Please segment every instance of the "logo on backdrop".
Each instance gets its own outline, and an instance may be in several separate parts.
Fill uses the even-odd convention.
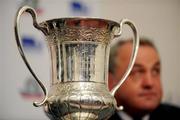
[[[69,5],[70,5],[70,10],[72,14],[77,15],[88,15],[89,13],[89,9],[88,5],[84,2],[79,0],[77,1],[78,0],[74,0],[72,1],[71,1]]]
[[[41,99],[43,95],[42,91],[40,87],[32,76],[29,75],[29,76],[25,78],[24,82],[20,90],[20,95],[25,99],[32,100],[37,99]],[[41,42],[33,37],[34,36],[23,36],[21,40],[23,41],[21,41],[24,51],[25,49],[25,52],[31,53],[35,54],[33,53],[37,54],[42,51],[43,47]]]
[[[25,81],[22,88],[20,89],[20,93],[23,98],[26,99],[33,100],[34,99],[38,99],[42,98],[43,94],[40,87],[32,76],[28,76],[25,80]]]
[[[37,52],[38,51],[42,51],[43,47],[42,49],[42,43],[34,38],[35,37],[29,36],[23,36],[22,39],[22,45],[25,51],[27,51],[31,52],[36,51]]]

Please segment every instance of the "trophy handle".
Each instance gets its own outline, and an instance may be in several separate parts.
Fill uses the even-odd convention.
[[[130,20],[126,19],[122,19],[120,22],[120,29],[118,34],[116,35],[114,35],[114,37],[118,37],[121,36],[122,32],[122,28],[124,24],[126,24],[130,26],[133,31],[134,36],[133,43],[133,48],[132,53],[128,67],[125,73],[121,79],[116,86],[112,89],[110,93],[114,96],[119,87],[122,85],[127,78],[131,71],[135,62],[136,57],[137,55],[139,44],[139,37],[138,32],[134,24]],[[118,110],[122,110],[122,106],[118,107],[117,105],[116,108]],[[114,39],[114,44],[118,42],[119,40],[120,39],[116,39],[115,41]]]
[[[46,88],[36,75],[33,71],[25,56],[24,52],[21,45],[20,40],[21,39],[19,33],[19,24],[20,16],[25,12],[30,13],[30,15],[31,15],[33,19],[33,23],[34,27],[42,31],[45,29],[40,26],[39,25],[36,20],[36,15],[37,17],[35,10],[33,8],[26,6],[23,7],[19,8],[19,9],[16,15],[15,22],[15,27],[14,25],[15,33],[16,43],[20,54],[23,60],[30,72],[37,82],[42,89],[44,93],[44,97],[45,96],[41,102],[33,102],[33,105],[37,107],[41,106],[46,102],[47,98],[47,92]]]

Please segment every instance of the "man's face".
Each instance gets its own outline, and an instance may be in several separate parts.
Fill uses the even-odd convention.
[[[137,111],[141,110],[144,111],[151,111],[156,108],[159,104],[161,100],[162,95],[162,91],[160,79],[160,74],[161,70],[160,61],[157,51],[153,48],[149,46],[140,46],[139,48],[137,57],[133,68],[129,76],[126,81],[125,81],[117,92],[116,94],[116,98],[118,102],[119,105],[123,105],[125,109],[129,109]],[[116,62],[117,62],[117,66],[114,73],[115,77],[120,79],[124,73],[128,66],[132,48],[132,44],[130,43],[126,43],[120,48],[119,48],[117,57]],[[114,85],[113,86],[119,81],[115,79]]]

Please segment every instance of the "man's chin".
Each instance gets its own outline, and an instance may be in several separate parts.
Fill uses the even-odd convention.
[[[143,102],[145,103],[141,104],[141,109],[143,110],[152,111],[157,108],[158,104],[159,103],[156,103],[152,102],[154,103],[148,102]]]

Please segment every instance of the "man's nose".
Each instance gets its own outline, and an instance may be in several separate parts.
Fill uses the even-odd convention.
[[[143,87],[148,89],[153,87],[154,82],[152,76],[150,72],[148,72],[144,74],[142,82]]]

